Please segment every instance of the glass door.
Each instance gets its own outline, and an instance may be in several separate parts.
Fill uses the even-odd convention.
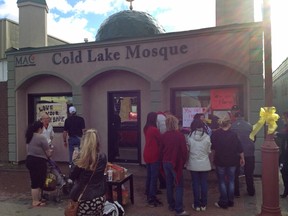
[[[108,92],[108,158],[109,162],[123,162],[140,163],[141,159],[141,141],[140,118],[140,91],[122,91],[120,92]]]

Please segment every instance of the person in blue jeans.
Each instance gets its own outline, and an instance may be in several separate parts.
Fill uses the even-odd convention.
[[[240,165],[243,166],[245,165],[244,155],[241,143],[237,136],[237,134],[231,130],[231,121],[229,117],[225,117],[218,120],[220,128],[212,133],[211,140],[212,144],[211,148],[214,153],[214,163],[216,167],[216,172],[218,180],[218,186],[220,194],[219,201],[215,203],[215,206],[226,209],[226,208],[234,206],[234,187],[235,172],[236,168],[239,163],[239,157],[240,159]]]
[[[183,208],[183,169],[186,162],[188,153],[186,143],[185,137],[179,130],[178,123],[179,123],[178,119],[174,116],[168,115],[165,121],[167,131],[161,135],[161,151],[163,166],[166,178],[166,183],[167,201],[169,205],[169,211],[176,211],[176,216],[185,215],[189,215]],[[175,198],[174,195],[174,189],[175,191]]]
[[[150,112],[149,114],[148,112],[146,123],[143,129],[143,130],[145,137],[145,143],[143,155],[143,158],[146,164],[147,169],[146,188],[147,202],[148,206],[153,207],[158,207],[163,205],[161,201],[156,197],[157,189],[157,181],[159,173],[160,165],[160,132],[156,125],[157,117],[157,113],[155,112]]]
[[[190,126],[190,132],[187,138],[188,144],[189,153],[189,157],[186,165],[186,169],[190,171],[192,179],[192,186],[194,199],[194,203],[192,204],[192,208],[196,211],[206,211],[208,192],[208,185],[207,180],[208,174],[211,169],[211,163],[210,165],[209,155],[211,151],[211,142],[210,138],[209,133],[205,124],[200,118],[193,120]]]
[[[74,106],[70,106],[72,107],[69,107],[69,112],[70,116],[66,119],[65,118],[63,136],[64,146],[67,147],[67,136],[69,136],[68,140],[69,148],[69,160],[70,168],[72,165],[72,157],[75,146],[76,147],[80,148],[80,144],[81,138],[83,134],[85,127],[85,123],[84,119],[76,114],[76,109]]]

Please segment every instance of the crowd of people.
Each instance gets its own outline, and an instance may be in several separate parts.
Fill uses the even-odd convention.
[[[69,195],[70,199],[79,203],[76,214],[78,216],[84,216],[91,215],[102,216],[103,213],[106,189],[106,181],[104,173],[107,165],[107,159],[106,155],[100,151],[100,143],[98,131],[94,129],[83,130],[85,129],[85,123],[84,119],[76,114],[76,108],[72,105],[69,109],[69,117],[65,120],[63,136],[64,144],[69,150],[69,164],[71,168],[71,172],[68,178],[74,183]],[[30,172],[31,185],[32,207],[41,207],[46,205],[46,201],[43,196],[43,190],[47,173],[47,163],[51,158],[53,151],[52,141],[54,136],[54,131],[47,113],[42,113],[40,119],[28,126],[25,136],[26,136],[27,149],[26,166]],[[75,147],[79,148],[78,154],[73,153]]]
[[[254,157],[254,142],[248,138],[252,130],[252,125],[243,119],[239,107],[235,105],[227,116],[217,119],[217,124],[213,123],[213,128],[206,123],[204,113],[196,113],[190,126],[189,134],[185,136],[179,129],[179,120],[170,113],[154,112],[148,113],[146,123],[143,131],[145,136],[145,143],[143,156],[147,169],[146,189],[147,201],[147,205],[153,207],[163,206],[163,204],[157,197],[157,188],[158,176],[162,174],[166,182],[166,192],[168,208],[177,215],[190,215],[184,210],[183,203],[183,169],[187,169],[191,174],[191,186],[193,194],[193,202],[190,206],[196,211],[205,211],[207,207],[208,197],[208,185],[207,180],[209,172],[215,168],[215,172],[218,180],[219,199],[214,206],[225,209],[234,206],[234,197],[240,197],[239,186],[239,177],[240,169],[244,169],[248,196],[255,196],[255,190],[253,178],[255,158]]]
[[[191,173],[191,185],[193,196],[191,206],[195,211],[205,211],[207,207],[209,186],[207,180],[209,172],[214,169],[218,181],[219,199],[214,206],[225,209],[234,206],[234,197],[240,197],[239,184],[240,169],[245,176],[247,193],[250,197],[255,195],[255,190],[253,177],[255,165],[254,147],[254,141],[249,138],[253,126],[244,119],[239,107],[235,105],[228,116],[218,119],[217,126],[210,127],[205,120],[205,116],[202,112],[196,114],[190,126],[189,134],[184,135],[179,128],[179,120],[169,112],[149,112],[143,130],[145,138],[145,144],[143,154],[147,172],[146,178],[145,193],[147,197],[147,205],[151,207],[163,206],[162,202],[157,197],[158,189],[158,180],[166,192],[167,202],[169,210],[177,215],[190,215],[184,210],[183,201],[184,186],[183,177],[183,172],[185,168]],[[85,120],[76,114],[76,108],[72,106],[69,110],[70,115],[65,121],[63,134],[64,144],[67,148],[67,137],[69,145],[69,164],[73,166],[70,177],[74,184],[70,194],[71,199],[79,202],[77,215],[102,215],[104,206],[105,194],[105,179],[104,174],[107,163],[106,155],[100,151],[99,133],[94,129],[85,130]],[[30,174],[31,184],[32,207],[45,206],[45,201],[41,195],[47,171],[47,163],[53,152],[52,142],[54,133],[47,114],[43,113],[39,120],[30,125],[26,131],[27,154],[26,165]],[[283,130],[275,134],[281,139],[280,150],[280,164],[282,177],[284,185],[284,190],[280,197],[285,198],[288,194],[288,159],[287,155],[288,113],[284,113],[282,118],[285,126]],[[79,155],[72,155],[74,146],[79,147]]]

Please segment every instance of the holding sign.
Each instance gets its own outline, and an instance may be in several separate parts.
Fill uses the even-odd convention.
[[[193,120],[195,114],[200,113],[205,113],[203,112],[207,109],[203,107],[183,107],[183,121],[182,126],[185,127],[190,127],[191,123]]]
[[[41,113],[45,112],[46,113],[50,116],[51,120],[51,123],[53,127],[62,127],[64,126],[64,122],[67,117],[67,107],[66,103],[40,103],[36,105],[37,113],[37,119],[39,119],[41,114]]]

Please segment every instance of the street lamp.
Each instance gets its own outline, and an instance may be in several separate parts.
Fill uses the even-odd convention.
[[[263,144],[261,148],[262,156],[262,195],[263,201],[261,209],[259,216],[281,216],[281,211],[279,205],[279,175],[278,170],[279,148],[276,144],[274,140],[273,133],[271,134],[265,133],[265,139]],[[272,70],[271,39],[271,25],[270,10],[271,12],[270,0],[263,0],[263,16],[264,38],[264,46],[265,84],[265,107],[272,107],[273,100],[272,81]]]

